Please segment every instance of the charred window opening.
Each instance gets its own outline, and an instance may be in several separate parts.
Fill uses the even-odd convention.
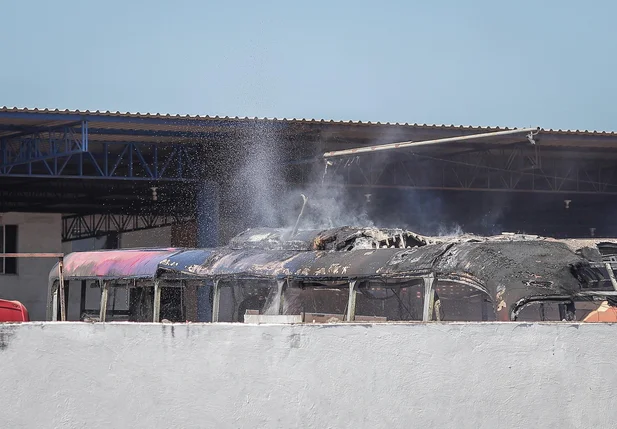
[[[614,289],[610,278],[610,274],[604,265],[594,265],[578,268],[572,268],[572,274],[576,277],[580,284],[582,289],[601,291],[613,291]],[[613,269],[613,275],[616,275]]]
[[[533,301],[523,306],[518,312],[516,316],[516,321],[527,321],[531,322],[542,321],[552,321],[556,322],[577,320],[576,310],[572,301],[548,301]]]
[[[347,284],[327,286],[314,284],[308,285],[293,283],[291,286],[286,282],[280,296],[278,284],[275,280],[270,281],[250,280],[240,280],[232,282],[221,282],[219,286],[221,290],[220,298],[219,321],[224,322],[244,322],[244,315],[293,315],[310,314],[310,318],[317,319],[321,322],[343,321],[349,294]]]
[[[389,321],[421,321],[424,303],[424,293],[423,284],[416,281],[409,281],[404,283],[392,284],[365,282],[359,282],[355,292],[355,314],[354,321],[384,322]],[[302,314],[306,323],[342,322],[349,311],[349,283],[328,285],[322,284],[301,285],[303,287],[287,289],[284,304],[285,314],[291,315]]]
[[[192,322],[208,322],[212,321],[213,287],[213,282],[201,279],[199,280],[184,280],[184,299],[183,301],[186,320]]]
[[[135,287],[130,290],[129,306],[129,320],[136,322],[151,322],[153,319],[154,287]],[[108,315],[106,320],[113,320],[113,316],[111,319]],[[163,301],[163,295],[161,292],[161,301]]]
[[[109,282],[108,287],[108,295],[105,314],[105,321],[153,322],[154,308],[154,281],[132,280],[121,281]],[[187,303],[186,290],[180,282],[161,282],[161,295],[159,320],[166,320],[172,322],[184,322],[188,320],[187,313]],[[67,320],[100,321],[101,301],[102,290],[100,281],[96,281],[83,281],[81,289],[81,301],[78,316],[69,308]],[[72,287],[70,291],[79,291],[77,287]]]
[[[278,314],[278,308],[275,302],[277,302],[278,291],[275,281],[267,280],[221,280],[219,283],[220,292],[219,307],[219,322],[244,322],[244,314]]]
[[[94,321],[99,321],[100,315],[102,289],[99,280],[85,280],[81,281],[67,281],[65,287],[65,291],[68,291],[67,308],[67,320]],[[106,321],[140,321],[151,322],[152,318],[151,313],[149,319],[140,319],[137,314],[130,312],[142,309],[137,306],[131,306],[131,302],[136,294],[132,291],[136,284],[141,284],[133,281],[121,281],[111,282],[108,291],[108,299],[106,309]],[[79,310],[75,309],[71,306],[71,299],[75,294],[79,294],[80,298]]]
[[[204,280],[179,280],[174,281],[160,281],[161,290],[159,320],[177,323],[189,321],[194,322],[210,322],[212,315],[212,283]],[[154,302],[155,296],[152,282],[137,283],[129,291],[129,305],[128,320],[136,322],[149,322],[153,321]],[[108,315],[107,320],[111,320]],[[120,320],[116,318],[112,320]]]
[[[375,318],[382,318],[382,321],[422,321],[425,293],[424,284],[421,280],[418,281],[409,281],[396,284],[376,283],[372,282],[360,285],[356,300],[356,320],[360,320],[364,317]]]
[[[597,243],[597,247],[601,255],[603,260],[607,262],[617,262],[617,243],[611,243],[605,242],[603,243]]]
[[[459,282],[444,280],[438,280],[435,289],[436,293],[435,302],[435,319],[442,321],[496,321],[496,314],[493,302],[487,293],[477,288]]]
[[[299,316],[305,323],[319,323],[344,322],[349,311],[350,286],[348,282],[334,282],[314,283],[286,282],[279,300],[277,282],[262,282],[251,280],[224,284],[220,284],[221,290],[220,299],[219,322],[243,322],[245,314],[256,315],[268,315]],[[375,282],[358,282],[355,291],[354,321],[384,322],[389,321],[421,321],[423,316],[424,298],[424,285],[422,281],[414,280],[408,280],[398,283],[390,284]]]
[[[327,286],[320,284],[297,284],[297,287],[288,287],[284,293],[283,314],[288,315],[300,315],[304,314],[306,322],[324,323],[333,322],[342,322],[346,313],[349,294],[348,285],[346,283],[339,285],[331,285]]]
[[[184,322],[187,320],[186,313],[186,301],[185,288],[178,282],[171,283],[161,282],[161,291],[159,320],[173,322]],[[144,284],[137,284],[137,287],[129,288],[129,309],[128,320],[138,322],[150,322],[153,320],[154,302],[154,288],[151,282]],[[122,290],[116,287],[110,288],[110,292],[113,290]],[[112,320],[109,316],[107,316],[107,320]],[[109,304],[108,302],[108,313],[109,315]],[[118,318],[113,318],[113,320],[119,320]]]

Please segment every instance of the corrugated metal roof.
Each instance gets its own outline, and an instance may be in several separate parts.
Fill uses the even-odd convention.
[[[332,120],[297,118],[236,117],[226,116],[164,114],[158,113],[122,112],[79,110],[70,110],[6,107],[0,107],[0,113],[45,114],[69,115],[108,118],[118,118],[143,120],[150,119],[170,119],[177,120],[176,125],[180,130],[183,124],[190,126],[192,121],[209,121],[242,122],[253,121],[271,123],[283,123],[293,125],[336,125],[400,127],[407,127],[433,129],[481,131],[498,131],[515,129],[521,127],[482,126],[442,124],[383,122],[344,120]],[[549,129],[541,128],[545,133],[558,134],[596,136],[617,136],[617,132],[610,131]],[[152,130],[154,124],[148,124],[147,129]],[[133,122],[130,129],[138,129]],[[167,124],[164,129],[169,129]],[[115,124],[113,128],[119,128]]]
[[[178,249],[170,248],[162,249],[143,249],[109,250],[71,253],[64,258],[63,275],[66,280],[77,278],[82,279],[129,278],[154,278],[160,262],[178,251]],[[58,279],[58,269],[56,264],[49,274],[50,283]]]

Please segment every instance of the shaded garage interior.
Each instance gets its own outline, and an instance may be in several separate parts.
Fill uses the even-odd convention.
[[[540,130],[531,143],[525,134],[431,145],[412,150],[343,158],[330,166],[324,182],[322,152],[402,141],[414,141],[495,132],[495,128],[238,118],[199,117],[3,108],[0,112],[0,212],[62,213],[62,241],[112,235],[129,231],[174,225],[176,239],[187,245],[214,245],[250,226],[283,224],[296,217],[302,191],[309,196],[315,222],[372,222],[380,226],[404,225],[423,233],[461,230],[486,234],[513,231],[556,236],[615,235],[612,195],[617,191],[615,148],[617,136],[612,133]]]

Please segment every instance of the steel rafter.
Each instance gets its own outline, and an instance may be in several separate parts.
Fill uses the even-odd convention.
[[[509,148],[489,149],[438,157],[420,153],[402,153],[395,156],[382,156],[372,155],[347,157],[334,161],[330,161],[324,176],[309,175],[306,167],[299,166],[292,170],[293,181],[304,183],[324,179],[326,183],[339,186],[377,188],[407,188],[445,190],[475,190],[517,192],[540,192],[579,194],[598,194],[617,195],[617,163],[603,160],[585,161],[575,161],[557,157],[543,156],[540,147],[518,145]]]
[[[167,215],[145,214],[122,215],[116,214],[95,214],[91,215],[76,215],[64,216],[62,220],[62,241],[64,242],[105,236],[111,233],[124,233],[168,226],[192,220],[195,217],[184,215],[175,214]]]
[[[165,181],[189,181],[198,180],[203,177],[204,170],[198,161],[200,158],[199,145],[178,143],[161,147],[157,144],[134,142],[110,143],[101,143],[98,151],[81,151],[69,154],[65,156],[57,153],[53,159],[41,158],[31,158],[21,166],[11,165],[0,166],[0,177],[76,178],[91,179]]]
[[[42,161],[80,153],[88,152],[88,124],[86,120],[81,122],[54,127],[44,128],[26,129],[7,134],[0,138],[0,175],[9,175],[15,166],[24,165],[31,167],[33,162]]]

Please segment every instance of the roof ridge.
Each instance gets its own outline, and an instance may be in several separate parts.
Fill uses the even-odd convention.
[[[406,127],[439,129],[448,129],[494,131],[503,131],[524,128],[527,126],[514,127],[504,126],[490,126],[443,124],[436,124],[401,122],[391,122],[352,120],[342,120],[306,118],[290,118],[237,116],[203,115],[156,113],[125,112],[105,110],[81,110],[38,108],[1,106],[0,113],[21,113],[70,114],[79,115],[153,119],[173,118],[183,120],[214,120],[237,121],[254,121],[280,123],[321,124],[367,126]],[[559,134],[568,134],[614,136],[617,132],[613,131],[569,129],[562,129],[540,128],[541,131]]]

